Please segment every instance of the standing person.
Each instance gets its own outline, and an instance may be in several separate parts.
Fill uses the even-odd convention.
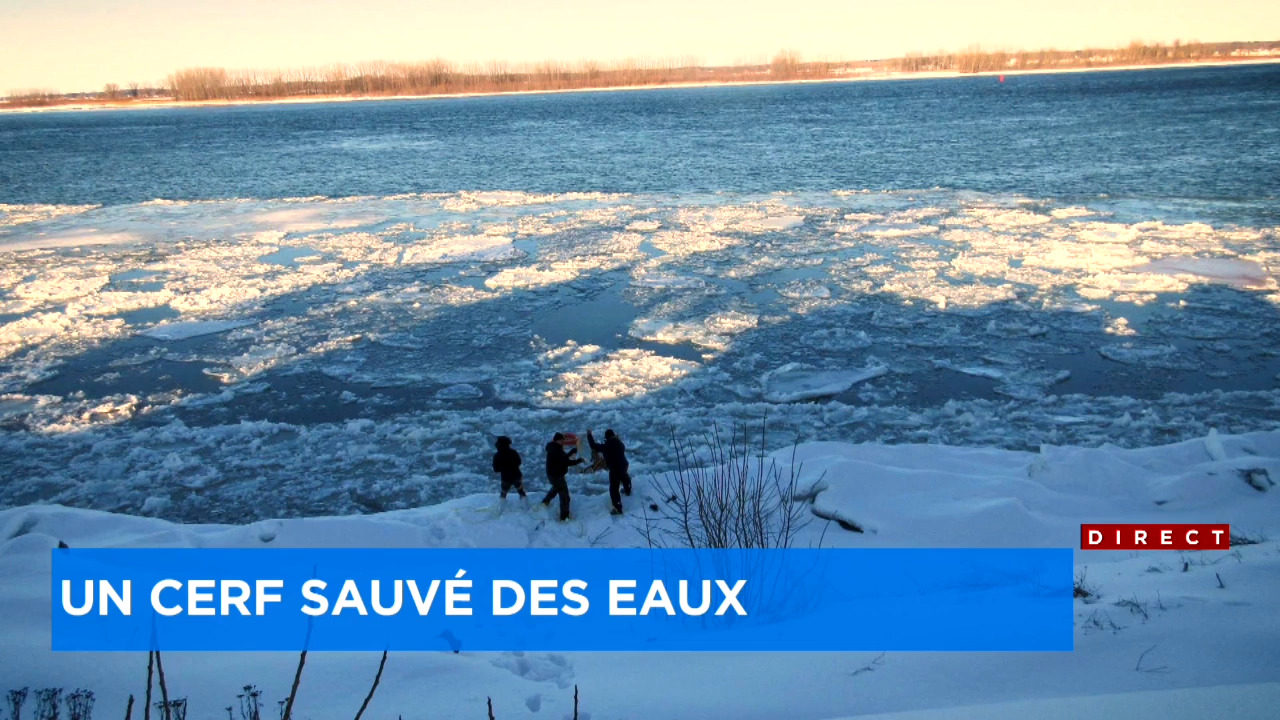
[[[512,439],[506,436],[498,436],[496,443],[497,452],[493,455],[493,472],[500,473],[501,481],[500,499],[505,499],[510,489],[515,488],[521,499],[526,499],[527,495],[523,486],[521,466],[522,460],[518,452],[511,447]]]
[[[604,436],[605,440],[602,444],[596,442],[591,431],[587,433],[588,442],[592,450],[599,452],[603,455],[609,472],[609,489],[612,506],[611,514],[618,515],[623,513],[621,498],[621,494],[631,496],[631,479],[629,475],[629,464],[625,454],[625,446],[613,429],[606,429]]]
[[[551,488],[542,501],[543,505],[550,506],[551,500],[559,494],[560,502],[560,520],[565,521],[569,519],[570,513],[570,497],[566,477],[569,467],[583,463],[582,458],[575,458],[571,457],[577,452],[576,446],[567,453],[564,450],[564,434],[557,432],[546,446],[546,472]]]

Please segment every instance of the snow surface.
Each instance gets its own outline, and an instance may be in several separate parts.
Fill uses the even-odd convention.
[[[1280,682],[1202,688],[1108,694],[1081,697],[1034,700],[930,710],[856,716],[864,720],[1019,720],[1032,717],[1042,720],[1077,720],[1081,718],[1115,717],[1130,720],[1166,720],[1170,718],[1269,718],[1280,701]]]
[[[523,653],[422,652],[393,654],[369,711],[375,717],[412,716],[426,708],[439,717],[479,716],[491,696],[498,717],[566,717],[572,710],[572,686],[580,687],[583,717],[898,718],[985,717],[1272,718],[1280,685],[1280,617],[1273,609],[1280,582],[1280,544],[1266,540],[1220,552],[1076,552],[1076,571],[1093,595],[1077,602],[1074,653],[621,654]],[[1045,446],[1037,452],[931,445],[812,443],[795,448],[802,494],[815,516],[836,517],[864,528],[859,534],[817,520],[804,529],[800,543],[844,547],[1075,547],[1081,522],[1229,522],[1236,534],[1273,539],[1280,528],[1280,490],[1257,491],[1241,478],[1244,469],[1280,476],[1280,431],[1207,437],[1151,448]],[[492,511],[496,490],[410,510],[360,516],[264,520],[243,525],[178,525],[168,521],[55,506],[29,506],[0,511],[0,632],[5,638],[0,674],[11,686],[93,688],[100,709],[123,707],[128,692],[141,693],[145,657],[49,652],[50,551],[61,540],[73,547],[642,547],[640,503],[656,502],[647,468],[632,466],[637,488],[623,519],[610,519],[603,489],[587,475],[571,474],[577,522],[562,525],[511,498],[499,516]],[[215,720],[247,682],[262,687],[266,706],[287,695],[297,660],[292,654],[172,653],[163,657],[171,695],[189,698],[189,718]],[[349,717],[367,690],[378,658],[371,654],[316,653],[309,656],[297,700],[299,717]],[[369,422],[349,426],[353,438],[368,432]],[[791,463],[791,450],[775,453],[777,462]]]

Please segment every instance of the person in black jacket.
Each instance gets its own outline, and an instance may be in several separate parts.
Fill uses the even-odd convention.
[[[571,449],[567,454],[564,450],[564,435],[557,432],[546,446],[546,472],[551,488],[542,501],[543,505],[549,506],[552,499],[558,495],[560,499],[560,521],[569,520],[570,512],[570,497],[566,477],[569,467],[583,463],[582,458],[572,458],[578,448]]]
[[[497,451],[493,457],[493,472],[500,473],[501,481],[501,489],[500,498],[505,499],[510,489],[514,488],[522,499],[527,498],[522,480],[523,476],[520,467],[522,462],[520,454],[512,448],[512,439],[506,436],[499,436],[496,442]]]
[[[591,431],[587,433],[588,443],[593,450],[601,453],[604,457],[609,474],[609,489],[612,506],[611,514],[619,515],[623,513],[621,498],[621,494],[631,496],[631,478],[629,474],[629,464],[625,454],[625,446],[613,429],[606,429],[603,443],[597,443]]]

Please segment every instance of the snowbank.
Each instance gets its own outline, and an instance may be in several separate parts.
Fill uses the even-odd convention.
[[[1077,553],[1078,571],[1094,594],[1077,605],[1075,652],[1051,654],[687,654],[683,655],[429,652],[392,655],[370,710],[374,716],[411,715],[426,708],[440,717],[479,716],[491,696],[498,717],[565,717],[572,712],[572,686],[580,687],[583,717],[915,718],[988,717],[1271,718],[1280,687],[1280,617],[1273,610],[1280,572],[1274,540],[1219,553]],[[812,523],[800,540],[842,547],[953,546],[1075,546],[1080,522],[1229,521],[1237,534],[1274,537],[1280,529],[1280,490],[1251,488],[1242,471],[1280,477],[1279,431],[1206,438],[1146,449],[1047,447],[1036,453],[928,445],[813,443],[796,448],[802,485],[816,515],[837,515],[863,525],[860,533]],[[96,691],[100,710],[123,706],[128,692],[140,693],[146,658],[129,656],[49,653],[49,552],[61,540],[73,547],[609,547],[642,545],[640,506],[658,502],[642,469],[632,468],[637,485],[624,519],[610,519],[606,498],[573,475],[576,522],[559,525],[539,506],[528,510],[512,498],[498,515],[493,493],[422,508],[374,515],[261,521],[246,525],[179,525],[160,520],[51,506],[34,506],[0,511],[0,632],[6,639],[0,673],[12,687],[86,687]],[[297,658],[290,654],[166,654],[169,693],[189,699],[191,718],[216,718],[247,682],[260,686],[266,706],[287,694]],[[333,653],[309,656],[296,712],[318,720],[350,716],[367,690],[378,659],[371,655]],[[789,450],[774,457],[790,462]]]

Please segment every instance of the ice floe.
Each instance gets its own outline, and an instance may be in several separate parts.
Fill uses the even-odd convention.
[[[1177,346],[1166,344],[1141,345],[1131,342],[1099,346],[1098,351],[1103,357],[1123,364],[1172,369],[1194,369],[1198,366],[1193,362],[1180,356]]]
[[[429,243],[418,244],[405,248],[401,260],[402,264],[445,263],[472,260],[484,262],[494,262],[519,259],[526,254],[511,246],[510,239],[501,235],[485,234],[481,235],[446,237],[437,238]]]
[[[766,373],[761,380],[764,400],[775,403],[788,403],[826,397],[843,393],[858,383],[882,376],[889,372],[888,366],[872,360],[862,369],[845,370],[837,369],[821,369],[801,363],[789,363]]]
[[[548,389],[542,391],[541,398],[548,405],[598,403],[645,394],[667,386],[697,371],[702,367],[698,363],[673,357],[666,357],[647,350],[625,349],[612,352],[602,357],[565,370],[556,376],[547,378]]]
[[[141,333],[155,339],[165,341],[182,340],[205,335],[220,333],[254,324],[255,320],[247,319],[237,319],[235,320],[199,320],[175,322],[168,322],[154,325]]]
[[[1275,281],[1259,263],[1248,260],[1231,258],[1165,257],[1129,269],[1134,272],[1192,276],[1197,279],[1213,282],[1218,282],[1250,289],[1275,289],[1276,285]]]
[[[166,517],[199,518],[204,504],[242,497],[254,486],[273,488],[277,511],[304,515],[329,504],[349,511],[370,499],[397,506],[454,496],[487,482],[487,472],[456,465],[457,454],[488,441],[490,426],[548,428],[588,423],[590,412],[627,422],[637,457],[656,464],[676,406],[683,426],[769,414],[795,434],[921,442],[942,441],[1021,447],[1042,442],[1137,443],[1195,432],[1211,422],[1239,431],[1269,427],[1276,407],[1280,248],[1273,227],[1173,220],[1141,207],[1118,220],[1105,207],[936,189],[924,191],[711,195],[483,192],[364,197],[165,201],[95,208],[0,207],[0,392],[15,398],[3,415],[5,474],[20,479],[2,498],[42,497],[108,508],[138,508],[149,497],[164,498],[175,482],[163,463],[170,452],[217,475],[195,496],[178,494],[151,509]],[[336,429],[353,417],[370,417],[359,448],[330,449]],[[330,463],[312,482],[289,456]],[[892,373],[860,365],[867,352],[891,360]],[[1172,393],[1144,376],[1174,377],[1185,393]],[[404,491],[385,489],[411,475],[421,478]],[[111,486],[112,473],[137,485]]]

